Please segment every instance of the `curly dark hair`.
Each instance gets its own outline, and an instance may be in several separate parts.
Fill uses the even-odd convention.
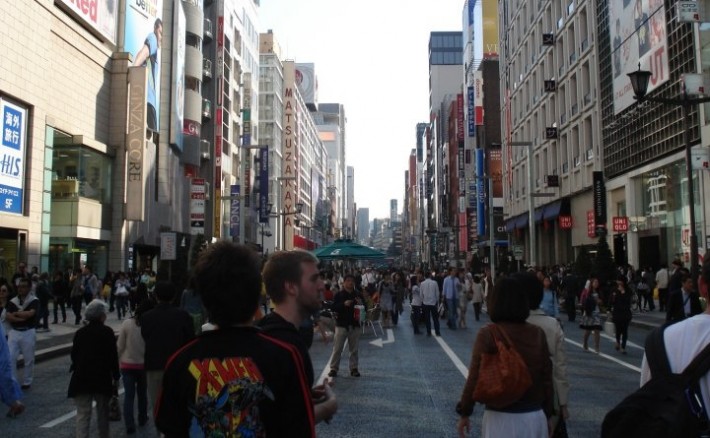
[[[211,245],[201,253],[194,269],[194,276],[197,290],[207,311],[210,322],[219,326],[249,323],[252,319],[256,311],[261,293],[262,279],[260,271],[261,260],[257,253],[247,246],[221,241]]]

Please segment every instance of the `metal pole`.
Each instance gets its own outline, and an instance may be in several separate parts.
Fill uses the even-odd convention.
[[[687,94],[684,92],[683,110],[683,114],[685,122],[686,172],[686,176],[688,183],[688,196],[690,223],[690,260],[691,266],[690,270],[694,286],[697,292],[698,282],[698,241],[696,232],[695,211],[694,189],[693,178],[692,164],[691,127],[691,122],[689,114],[690,110],[690,103]]]
[[[488,197],[489,219],[489,230],[490,258],[490,267],[491,277],[495,282],[495,260],[496,262],[495,253],[495,237],[493,203],[493,177],[489,173],[488,178]]]
[[[532,142],[527,143],[528,164],[527,168],[528,184],[528,206],[529,210],[528,214],[529,218],[529,231],[530,237],[529,241],[530,245],[529,252],[529,265],[534,268],[536,267],[536,246],[535,221],[533,191],[533,174],[532,170],[533,158],[533,146]]]

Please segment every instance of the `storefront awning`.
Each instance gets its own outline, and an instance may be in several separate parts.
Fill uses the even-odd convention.
[[[561,210],[562,204],[562,200],[558,200],[554,202],[545,206],[544,208],[544,212],[543,216],[544,220],[552,220],[556,219],[559,215]]]
[[[542,222],[543,218],[544,207],[540,207],[536,209],[535,210],[535,222],[538,223]]]

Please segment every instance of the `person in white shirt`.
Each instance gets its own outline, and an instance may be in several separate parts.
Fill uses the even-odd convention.
[[[656,287],[658,288],[659,309],[662,313],[666,311],[668,292],[668,288],[670,276],[667,266],[664,262],[655,276]]]
[[[456,269],[452,267],[449,270],[449,275],[444,279],[443,286],[443,293],[448,309],[448,317],[447,326],[452,330],[456,330],[457,318],[457,306],[458,299],[457,295],[459,279],[456,276]]]
[[[427,336],[431,336],[431,321],[433,318],[433,323],[436,336],[440,336],[440,330],[439,319],[437,310],[437,306],[440,296],[439,286],[431,277],[431,273],[427,271],[425,274],[426,278],[420,285],[419,287],[421,295],[427,332]]]

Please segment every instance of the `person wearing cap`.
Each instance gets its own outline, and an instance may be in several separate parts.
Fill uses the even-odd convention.
[[[87,323],[75,333],[71,354],[71,369],[72,373],[68,390],[68,397],[73,398],[77,409],[76,426],[76,438],[82,438],[89,437],[92,403],[96,402],[98,432],[101,438],[109,437],[109,401],[115,390],[120,377],[117,347],[113,330],[104,324],[107,311],[106,304],[98,299],[94,299],[86,307],[84,317]]]

